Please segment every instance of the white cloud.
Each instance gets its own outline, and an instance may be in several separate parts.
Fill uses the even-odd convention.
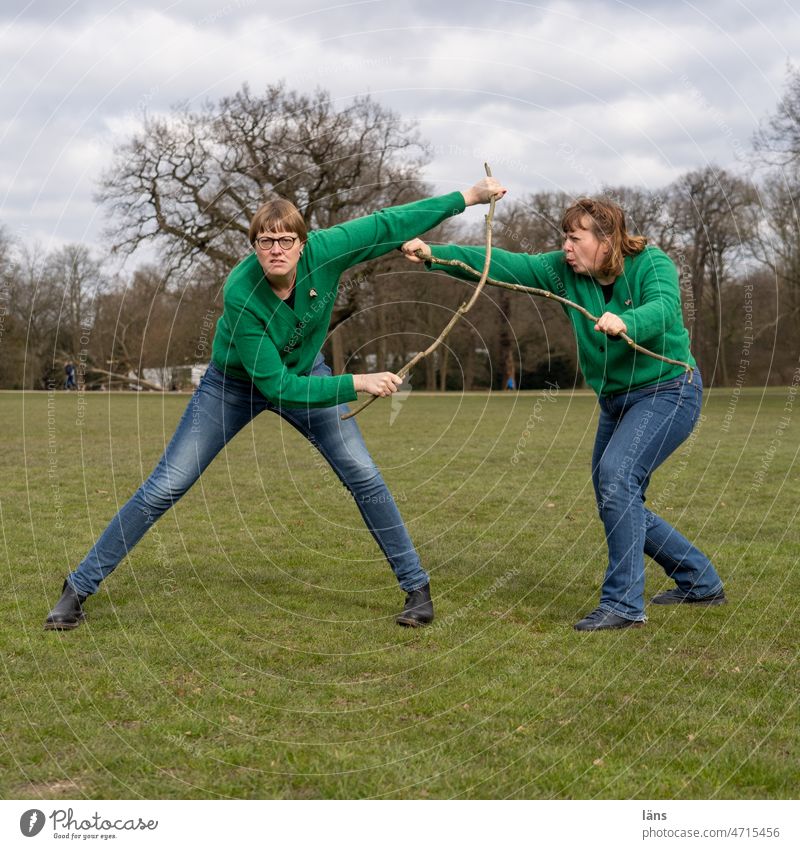
[[[433,144],[434,158],[426,175],[444,190],[479,176],[485,156],[517,192],[556,187],[580,189],[593,181],[660,186],[683,171],[712,161],[731,166],[747,148],[758,118],[774,107],[783,81],[785,60],[800,41],[800,15],[781,4],[643,2],[635,5],[619,2],[444,2],[431,9],[423,1],[305,2],[276,11],[250,0],[175,2],[165,10],[148,3],[122,2],[113,7],[85,1],[66,8],[55,2],[4,4],[5,27],[0,30],[0,52],[7,70],[0,86],[0,222],[26,221],[31,231],[96,240],[100,216],[90,203],[96,180],[114,144],[138,128],[141,111],[161,112],[182,99],[194,105],[234,92],[247,80],[255,91],[281,78],[302,91],[324,86],[344,102],[365,91],[420,124],[422,134]]]

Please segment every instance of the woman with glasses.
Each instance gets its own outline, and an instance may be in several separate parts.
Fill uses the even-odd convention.
[[[290,202],[280,199],[263,204],[251,221],[249,236],[254,251],[233,269],[225,285],[223,313],[217,324],[210,364],[154,471],[113,519],[81,563],[65,580],[61,598],[46,619],[45,629],[65,630],[77,627],[85,616],[81,606],[159,518],[189,490],[220,450],[259,413],[266,410],[278,414],[316,447],[354,498],[369,531],[387,559],[407,599],[397,622],[412,627],[428,624],[433,618],[429,581],[395,503],[366,448],[355,419],[340,420],[359,391],[383,397],[394,393],[403,380],[391,372],[332,375],[321,354],[342,274],[347,268],[398,249],[403,242],[474,205],[506,192],[494,179],[486,178],[468,190],[391,208],[324,230],[308,232],[300,212]]]

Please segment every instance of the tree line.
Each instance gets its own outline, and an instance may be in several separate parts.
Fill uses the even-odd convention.
[[[257,207],[268,197],[285,196],[301,209],[311,228],[324,227],[432,193],[418,177],[431,156],[415,125],[366,96],[340,108],[325,91],[305,95],[278,84],[257,95],[248,88],[194,110],[179,105],[166,116],[145,117],[141,130],[117,148],[111,165],[99,180],[95,197],[109,219],[105,262],[86,245],[70,244],[50,252],[18,242],[0,229],[0,388],[44,388],[62,383],[65,363],[76,363],[79,383],[89,387],[128,386],[128,375],[143,377],[146,370],[208,362],[215,321],[222,312],[222,287],[229,270],[248,253],[248,223]],[[684,310],[693,350],[708,383],[743,386],[788,383],[797,364],[796,338],[800,323],[800,72],[790,66],[782,98],[755,134],[745,174],[709,165],[692,170],[659,191],[629,186],[603,186],[601,192],[624,207],[630,228],[668,252],[679,267]],[[511,382],[520,388],[581,385],[572,335],[560,307],[543,300],[490,288],[412,383],[431,390],[501,388]],[[395,254],[351,271],[341,286],[326,347],[334,371],[394,370],[435,337],[468,293],[463,282],[416,270]],[[537,192],[498,205],[493,240],[499,248],[535,252],[559,249],[561,212],[580,194]],[[430,241],[482,241],[482,234],[451,220],[430,235]],[[154,259],[127,272],[108,272],[115,258],[134,256],[144,247]],[[188,388],[186,379],[171,378],[172,388]]]

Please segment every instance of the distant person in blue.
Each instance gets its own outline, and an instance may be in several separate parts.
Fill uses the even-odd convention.
[[[75,378],[75,373],[76,373],[74,364],[69,360],[64,367],[66,378],[64,384],[64,390],[77,389],[77,386]]]
[[[508,377],[505,388],[507,390],[515,390],[516,388],[515,380],[513,375]]]

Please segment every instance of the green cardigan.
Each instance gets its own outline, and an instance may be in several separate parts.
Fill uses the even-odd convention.
[[[489,276],[498,280],[547,290],[577,303],[596,316],[612,311],[626,323],[628,335],[638,344],[666,357],[696,365],[689,348],[689,336],[683,322],[677,269],[671,259],[657,247],[646,247],[641,253],[625,258],[623,272],[615,282],[610,303],[605,303],[601,284],[589,276],[576,274],[566,262],[563,250],[535,255],[493,249]],[[598,395],[605,396],[680,376],[684,369],[636,352],[625,341],[594,330],[594,324],[576,310],[564,307],[576,337],[580,367],[587,382]],[[431,247],[432,254],[442,259],[458,259],[479,271],[484,267],[485,248],[448,245]],[[475,282],[475,278],[458,268],[430,263],[428,267]]]
[[[212,349],[212,362],[228,376],[251,381],[268,401],[285,408],[327,407],[356,400],[352,374],[336,376],[309,376],[315,359],[325,340],[338,290],[340,275],[350,266],[381,256],[465,209],[464,199],[460,191],[446,195],[386,209],[340,225],[310,233],[298,265],[293,309],[277,297],[266,279],[255,254],[251,254],[232,270],[225,285],[223,313],[218,322]]]

